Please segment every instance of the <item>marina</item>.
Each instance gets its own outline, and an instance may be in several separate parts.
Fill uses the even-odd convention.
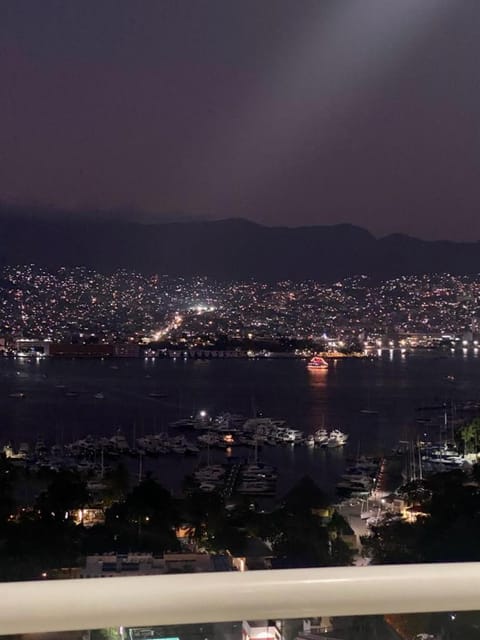
[[[51,471],[72,470],[102,479],[106,470],[119,460],[131,462],[137,459],[141,470],[144,458],[194,456],[201,466],[193,473],[193,477],[202,491],[210,492],[221,487],[223,492],[231,494],[234,489],[240,494],[255,495],[276,495],[277,468],[259,461],[259,452],[265,447],[279,447],[312,446],[310,442],[300,430],[287,427],[284,421],[275,421],[268,418],[242,419],[237,415],[231,418],[228,413],[208,420],[204,416],[178,421],[171,426],[175,428],[174,435],[169,435],[168,431],[135,438],[135,429],[131,441],[119,430],[110,437],[95,437],[90,435],[65,445],[55,444],[48,446],[42,438],[33,443],[21,442],[16,450],[10,442],[3,446],[3,455],[14,464],[33,471],[46,470]],[[325,434],[325,441],[314,442],[313,446],[336,448],[343,446],[349,437],[337,429]],[[211,464],[211,451],[215,449],[224,452],[225,460],[224,464]],[[207,465],[201,465],[203,452],[207,458]],[[237,450],[240,456],[234,457],[232,452]]]
[[[252,464],[256,459],[278,471],[274,492],[281,496],[306,473],[331,496],[336,494],[338,484],[346,482],[352,460],[364,456],[377,459],[400,447],[399,442],[444,442],[459,425],[479,410],[480,362],[477,357],[450,356],[440,359],[429,353],[408,356],[386,353],[376,360],[344,359],[313,371],[304,361],[214,361],[204,362],[123,360],[48,360],[34,361],[0,358],[1,401],[0,406],[0,442],[17,455],[28,452],[34,466],[36,449],[48,451],[50,466],[57,469],[63,462],[99,473],[103,454],[105,467],[123,459],[135,475],[141,458],[144,473],[151,472],[171,490],[180,491],[184,479],[205,464]],[[425,473],[430,467],[449,466],[453,460],[429,458],[423,462]],[[243,488],[256,491],[267,488],[259,479],[247,477]],[[363,492],[365,481],[354,479],[359,494]]]

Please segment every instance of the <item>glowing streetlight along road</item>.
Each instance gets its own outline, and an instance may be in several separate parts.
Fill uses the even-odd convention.
[[[167,324],[165,328],[153,334],[152,339],[156,341],[160,340],[166,336],[171,332],[179,328],[183,322],[183,318],[180,314],[176,314],[171,322]]]

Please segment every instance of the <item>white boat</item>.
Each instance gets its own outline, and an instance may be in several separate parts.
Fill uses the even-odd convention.
[[[181,419],[174,422],[172,422],[170,426],[174,427],[175,428],[194,428],[196,424],[196,421],[192,419]]]
[[[6,458],[12,460],[23,460],[27,457],[27,453],[21,450],[17,452],[14,451],[13,448],[10,443],[3,447],[3,452]]]
[[[364,474],[359,472],[360,473],[347,473],[342,475],[341,477],[341,481],[350,482],[364,482],[367,484],[371,484],[373,480]]]
[[[248,482],[258,481],[267,482],[276,482],[277,478],[277,474],[273,473],[243,473],[242,476],[243,481]]]
[[[253,463],[244,466],[242,470],[242,474],[251,473],[272,473],[276,471],[275,467],[266,464],[260,463]]]
[[[348,435],[345,434],[339,430],[335,429],[330,432],[327,443],[327,448],[334,448],[341,447],[345,445],[348,439]]]
[[[105,395],[101,392],[93,395],[94,398],[100,400],[105,398]]]
[[[308,446],[314,446],[315,444],[315,436],[311,434],[306,438],[306,440],[305,441]]]
[[[283,430],[281,438],[284,442],[291,443],[295,444],[301,442],[303,439],[303,435],[302,431],[289,428]]]
[[[161,451],[162,447],[153,436],[143,436],[145,437],[138,438],[136,442],[137,446],[138,446],[139,450],[149,455],[157,455],[163,451]]]
[[[337,490],[342,491],[346,491],[352,493],[369,494],[372,484],[368,479],[362,478],[358,478],[360,479],[350,481],[346,480],[342,481],[337,484]]]
[[[115,434],[117,435],[112,436],[109,440],[109,446],[115,451],[119,453],[127,453],[129,450],[129,445],[124,435],[120,433]]]
[[[186,453],[189,454],[198,454],[200,451],[199,447],[191,443],[187,443],[186,446]]]
[[[227,412],[219,415],[213,420],[213,424],[216,428],[220,425],[229,425],[229,429],[237,429],[241,427],[245,422],[245,417],[239,414],[232,414]]]
[[[208,465],[196,470],[193,474],[195,478],[201,478],[209,476],[210,477],[223,477],[225,474],[225,468],[221,465]]]
[[[255,481],[251,482],[245,481],[240,484],[237,490],[239,493],[252,494],[261,494],[272,493],[273,489],[271,483],[259,481]]]
[[[329,435],[326,429],[322,428],[315,431],[314,435],[315,443],[321,446],[326,446],[328,441]]]
[[[206,445],[211,446],[219,445],[221,443],[221,439],[219,435],[214,433],[206,433],[197,437],[197,441],[202,445]]]
[[[221,467],[214,465],[204,467],[194,472],[194,476],[195,480],[201,484],[204,483],[218,484],[222,483],[225,475],[225,470]]]
[[[204,482],[200,484],[199,489],[204,492],[210,493],[216,490],[217,486],[215,484],[207,482]]]
[[[172,452],[180,455],[184,455],[185,454],[187,450],[186,446],[182,445],[175,445],[171,447]]]

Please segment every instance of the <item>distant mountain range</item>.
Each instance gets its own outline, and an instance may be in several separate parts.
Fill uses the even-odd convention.
[[[365,274],[380,278],[404,274],[443,272],[466,274],[480,273],[480,242],[463,243],[443,241],[425,241],[399,234],[377,239],[366,230],[350,225],[295,227],[268,227],[240,219],[213,221],[191,221],[150,224],[114,220],[108,217],[55,217],[43,220],[37,216],[9,215],[0,213],[0,264],[34,263],[48,267],[83,265],[107,272],[122,267],[143,272],[187,276],[201,274],[223,279],[256,279],[270,281],[283,279],[332,281],[351,275]]]

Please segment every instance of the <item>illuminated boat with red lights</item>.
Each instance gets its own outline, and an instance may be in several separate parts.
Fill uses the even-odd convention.
[[[329,365],[325,359],[319,356],[313,356],[309,361],[307,365],[308,368],[315,369],[327,369]]]

